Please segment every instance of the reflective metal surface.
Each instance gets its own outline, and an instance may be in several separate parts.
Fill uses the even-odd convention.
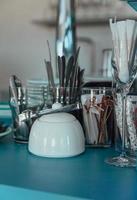
[[[56,41],[56,55],[59,56],[63,56],[63,55],[67,58],[75,54],[76,50],[76,39],[75,22],[75,1],[73,0],[59,0],[58,3],[58,13],[57,18]]]

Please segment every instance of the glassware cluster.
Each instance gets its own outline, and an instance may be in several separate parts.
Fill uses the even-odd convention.
[[[118,92],[120,93],[122,100],[122,121],[121,119],[122,125],[121,129],[122,133],[122,146],[121,153],[119,156],[106,159],[106,162],[109,164],[122,167],[135,167],[136,165],[136,159],[127,155],[125,146],[126,134],[127,124],[126,113],[127,99],[127,95],[132,84],[136,76],[137,72],[136,52],[137,38],[137,25],[136,21],[132,20],[118,21],[119,22],[114,21],[114,23],[111,18],[110,22],[110,26],[112,34],[114,50],[113,53],[112,61],[112,65],[114,72],[114,80],[116,87],[115,91],[116,97]],[[117,96],[116,98],[116,103],[117,101]]]

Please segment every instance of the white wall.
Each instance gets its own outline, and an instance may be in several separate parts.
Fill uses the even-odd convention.
[[[85,75],[88,76],[97,76],[101,75],[99,74],[101,70],[102,64],[103,50],[106,49],[111,49],[112,47],[112,41],[110,29],[108,24],[104,25],[95,25],[90,27],[84,28],[85,27],[78,28],[77,33],[78,37],[82,37],[89,38],[94,42],[94,53],[92,52],[89,53],[88,48],[86,52],[86,47],[85,50],[83,45],[81,48],[81,57],[83,58],[80,58],[81,63],[81,67],[85,67]],[[90,60],[89,58],[90,56]]]
[[[16,74],[24,81],[27,79],[37,77],[44,78],[45,74],[44,64],[43,60],[47,55],[47,49],[46,40],[49,40],[52,49],[54,54],[54,50],[55,30],[49,30],[45,27],[46,28],[40,28],[31,23],[33,19],[42,18],[44,13],[47,1],[43,0],[0,0],[0,90],[7,89],[8,87],[8,79],[11,74]]]
[[[46,15],[46,9],[50,0],[0,0],[0,100],[5,95],[5,91],[8,91],[8,82],[10,74],[15,74],[25,83],[27,79],[36,78],[46,78],[45,66],[43,61],[45,57],[48,57],[48,52],[47,47],[46,40],[49,40],[53,56],[55,59],[55,28],[50,28],[34,25],[31,20],[39,19],[43,19]],[[108,26],[90,26],[85,28],[79,27],[77,31],[78,35],[79,36],[91,38],[96,44],[95,61],[94,69],[93,71],[97,72],[100,67],[101,69],[102,49],[106,48],[110,48],[112,46],[111,41],[111,36],[110,31]],[[87,67],[88,65],[87,74],[91,73],[90,64],[90,54],[83,52],[81,47],[81,53],[82,67]],[[55,67],[55,61],[54,64]]]

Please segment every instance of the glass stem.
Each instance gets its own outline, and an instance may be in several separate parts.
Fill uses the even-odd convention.
[[[126,104],[127,100],[127,94],[123,89],[122,96],[122,147],[121,156],[125,156],[126,154],[125,150],[125,146],[126,132],[126,106],[127,102]]]

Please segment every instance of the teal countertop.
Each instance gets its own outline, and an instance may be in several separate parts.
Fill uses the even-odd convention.
[[[0,185],[0,199],[5,200],[10,200],[8,199],[13,200],[86,200],[86,199],[66,196],[64,195],[55,194],[46,192],[43,192],[31,190],[20,188],[10,186]]]
[[[137,0],[128,0],[128,4],[132,7],[137,11]]]
[[[86,199],[103,200],[101,199],[110,200],[137,200],[137,170],[133,168],[119,168],[107,165],[104,161],[104,159],[111,156],[115,154],[114,150],[110,148],[106,149],[102,149],[88,148],[86,150],[82,155],[75,157],[59,159],[51,158],[44,158],[35,156],[29,153],[27,148],[27,144],[18,144],[13,141],[11,137],[7,136],[0,140],[0,199],[5,200],[12,199],[17,200],[13,196],[18,196],[14,194],[22,194],[21,197],[31,197],[27,199],[47,199],[57,199],[55,200],[62,199],[69,199],[69,197]],[[20,197],[19,200],[26,199]],[[42,198],[36,198],[37,196]],[[14,198],[9,198],[12,196]],[[1,197],[5,196],[5,198]]]

